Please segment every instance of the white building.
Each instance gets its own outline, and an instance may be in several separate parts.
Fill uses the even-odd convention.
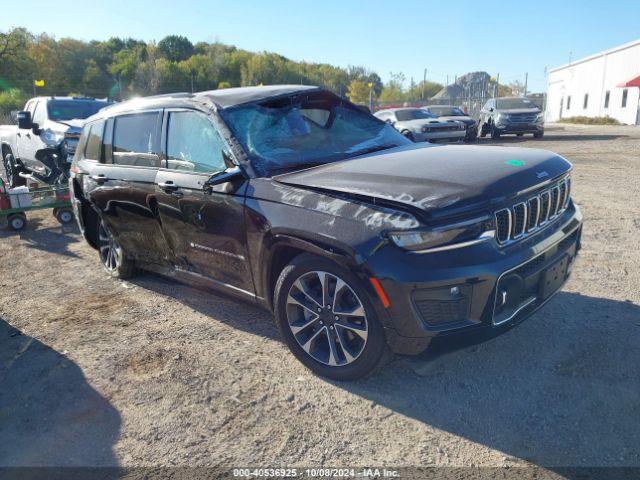
[[[546,120],[552,122],[564,118],[578,116],[609,116],[625,124],[640,124],[640,39],[565,65],[549,70],[546,109]]]

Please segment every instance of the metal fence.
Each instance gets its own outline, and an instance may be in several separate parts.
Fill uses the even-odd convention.
[[[462,95],[460,96],[431,98],[423,100],[405,100],[382,102],[377,102],[373,105],[375,111],[386,108],[411,107],[421,107],[431,105],[452,105],[460,108],[469,115],[476,118],[479,116],[480,111],[489,98],[495,98],[491,95],[466,96]],[[532,100],[537,106],[543,110],[545,109],[546,95],[532,95],[527,98]]]

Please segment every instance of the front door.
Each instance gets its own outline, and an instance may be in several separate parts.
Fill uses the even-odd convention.
[[[31,129],[18,129],[17,140],[18,153],[21,161],[26,167],[39,173],[45,173],[44,167],[40,162],[36,161],[36,152],[46,146],[39,135],[34,133]],[[32,121],[39,124],[39,127],[42,128],[46,119],[46,101],[40,100],[32,103],[28,108],[32,115]]]
[[[156,194],[161,225],[178,267],[190,273],[201,276],[233,289],[254,294],[253,282],[247,256],[244,217],[244,195],[246,188],[246,180],[226,183],[205,191],[205,184],[212,174],[226,169],[223,154],[226,149],[224,142],[210,119],[202,113],[191,110],[171,110],[165,112],[163,144],[164,163],[156,178]]]

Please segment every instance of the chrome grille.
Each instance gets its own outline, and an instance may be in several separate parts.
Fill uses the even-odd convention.
[[[570,198],[570,179],[566,178],[522,202],[516,203],[512,207],[499,210],[495,213],[496,229],[496,239],[499,244],[504,244],[524,237],[545,225],[558,216],[567,208]]]
[[[513,208],[513,219],[512,238],[515,239],[519,238],[525,233],[525,229],[527,222],[527,209],[526,204],[523,202],[516,204]]]
[[[499,243],[507,242],[510,236],[511,226],[511,211],[508,209],[504,209],[499,211],[495,213],[496,221],[496,237]]]
[[[528,200],[528,208],[529,212],[527,224],[527,231],[533,230],[538,224],[539,219],[540,215],[540,197],[536,196]]]

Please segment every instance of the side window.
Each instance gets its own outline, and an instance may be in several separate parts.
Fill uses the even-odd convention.
[[[102,159],[102,136],[105,122],[103,120],[95,122],[91,125],[87,136],[85,152],[85,158],[87,159],[99,161]]]
[[[112,160],[114,164],[158,168],[160,164],[157,145],[157,124],[159,116],[159,112],[142,112],[144,113],[125,115],[115,117],[114,122],[112,144]]]
[[[46,101],[40,101],[35,104],[35,109],[32,115],[32,121],[42,126],[46,120]]]
[[[205,116],[197,112],[187,111],[169,112],[167,138],[167,168],[192,172],[213,173],[225,170],[225,164],[223,158],[224,143],[211,121]]]

